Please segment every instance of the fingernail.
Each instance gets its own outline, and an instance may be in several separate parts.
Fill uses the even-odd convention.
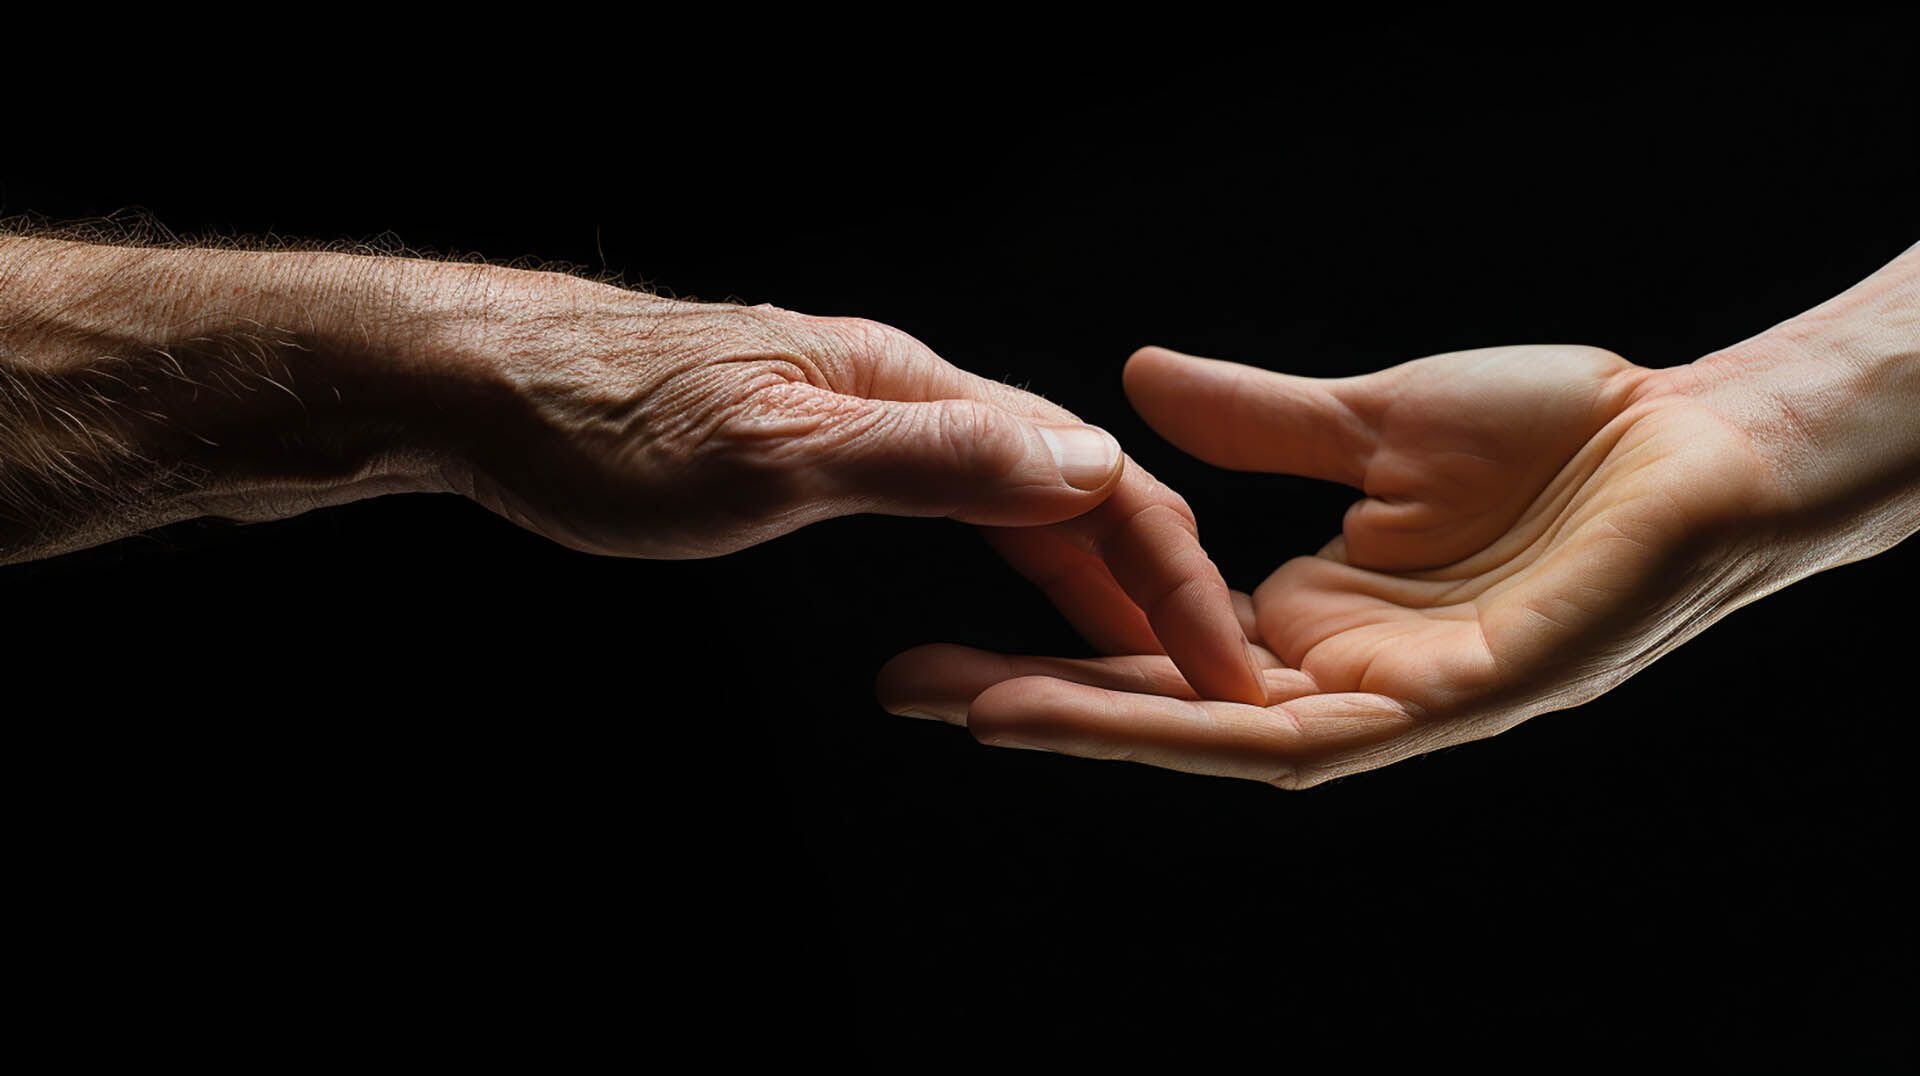
[[[1095,490],[1105,485],[1116,467],[1120,453],[1118,444],[1108,433],[1095,427],[1083,426],[1041,426],[1037,428],[1046,444],[1063,479],[1077,490]]]

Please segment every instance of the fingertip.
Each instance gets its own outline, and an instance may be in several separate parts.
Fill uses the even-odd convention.
[[[1162,356],[1174,354],[1169,350],[1158,345],[1144,345],[1133,352],[1127,361],[1126,368],[1131,369],[1138,365],[1152,362]]]
[[[895,655],[884,664],[875,676],[874,693],[877,703],[887,712],[898,715],[905,715],[906,703],[906,686],[908,673],[916,659],[915,654],[925,648],[915,648]]]
[[[1184,442],[1196,436],[1208,436],[1226,417],[1219,408],[1222,385],[1216,369],[1224,364],[1157,346],[1142,347],[1129,358],[1122,375],[1123,390],[1134,410],[1158,433],[1190,452]]]
[[[1169,652],[1201,698],[1260,706],[1267,704],[1261,667],[1249,640],[1246,621],[1230,590],[1208,560],[1211,577],[1205,586],[1195,587],[1187,601],[1166,603],[1154,622],[1160,637],[1169,643]],[[1250,601],[1244,612],[1254,613]]]
[[[1254,706],[1265,707],[1270,701],[1263,664],[1254,644],[1249,642],[1244,644],[1244,654],[1249,680],[1246,699],[1233,701],[1245,701]]]
[[[1134,351],[1123,366],[1122,375],[1123,390],[1131,400],[1136,392],[1147,387],[1147,381],[1153,377],[1159,369],[1171,360],[1177,359],[1178,354],[1158,345],[1147,345]]]
[[[924,705],[928,674],[942,664],[942,652],[964,649],[948,644],[930,644],[912,648],[896,655],[885,663],[876,675],[874,687],[876,700],[883,709],[894,715],[926,719],[940,719],[938,714]]]
[[[1200,698],[1265,707],[1268,703],[1261,667],[1251,645],[1242,642],[1238,659],[1229,659],[1223,662],[1218,673],[1193,684]],[[1199,681],[1202,677],[1189,677],[1190,681]]]
[[[1268,703],[1261,663],[1252,644],[1244,640],[1236,623],[1233,642],[1220,641],[1206,654],[1183,646],[1183,654],[1175,660],[1199,698],[1264,707]]]
[[[1177,362],[1194,357],[1167,347],[1149,344],[1139,348],[1129,357],[1128,367],[1138,364],[1150,365],[1165,362]]]
[[[1075,691],[1073,686],[1048,676],[1025,676],[1006,680],[987,688],[974,698],[967,709],[967,727],[977,740],[990,746],[1042,746],[1047,730],[1042,716],[1051,711],[1067,707]]]
[[[959,644],[939,643],[915,647],[890,659],[875,676],[875,695],[882,708],[895,715],[941,721],[950,724],[965,724],[968,705],[983,688],[1004,679],[1010,666],[1006,657]]]

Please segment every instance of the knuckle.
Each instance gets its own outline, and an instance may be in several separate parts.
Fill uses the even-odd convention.
[[[1167,508],[1182,520],[1186,528],[1198,535],[1197,517],[1185,497],[1169,488],[1162,485],[1164,503]]]
[[[850,350],[871,355],[886,355],[905,346],[912,339],[903,332],[887,324],[863,318],[834,318],[831,323],[841,343]]]
[[[885,360],[908,352],[918,346],[911,336],[891,325],[865,318],[850,317],[830,319],[830,328],[835,339],[847,354],[874,360]]]
[[[1209,574],[1182,566],[1181,570],[1170,574],[1161,584],[1141,594],[1140,607],[1151,623],[1158,621],[1170,607],[1179,607],[1176,603],[1178,599],[1199,592],[1201,602],[1212,605],[1219,592],[1225,592],[1225,585],[1217,577],[1209,578]]]
[[[1186,532],[1191,538],[1198,539],[1197,530],[1190,515],[1182,513],[1177,506],[1155,499],[1117,518],[1097,536],[1099,545],[1104,548],[1116,542],[1129,543],[1140,539],[1144,536],[1164,533],[1163,528],[1170,527]]]
[[[815,357],[833,386],[858,395],[870,395],[879,370],[908,365],[929,351],[907,333],[884,323],[857,317],[811,318]]]
[[[1144,484],[1143,499],[1146,503],[1140,512],[1156,508],[1163,509],[1181,520],[1186,528],[1197,532],[1197,518],[1185,497],[1136,464],[1129,464],[1129,472]]]
[[[1024,439],[1020,431],[991,406],[972,400],[943,401],[934,411],[934,427],[930,435],[958,473],[968,478],[984,481],[1003,478],[1017,467],[1024,454]]]

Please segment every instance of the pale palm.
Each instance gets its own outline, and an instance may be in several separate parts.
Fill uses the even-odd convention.
[[[1648,371],[1598,349],[1532,345],[1440,355],[1362,377],[1318,381],[1148,349],[1128,365],[1127,390],[1149,424],[1181,448],[1223,467],[1300,474],[1348,483],[1368,495],[1347,513],[1340,536],[1317,555],[1287,560],[1257,590],[1245,617],[1250,637],[1266,647],[1268,707],[1197,700],[1165,659],[1146,654],[1089,661],[1007,658],[957,647],[922,648],[899,657],[882,676],[882,699],[893,709],[968,722],[982,739],[1300,785],[1499,731],[1536,714],[1577,704],[1606,690],[1738,604],[1764,592],[1768,564],[1732,524],[1777,493],[1770,473],[1733,424],[1689,392],[1691,371]]]

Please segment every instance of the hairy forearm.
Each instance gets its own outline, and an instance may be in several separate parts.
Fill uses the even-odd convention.
[[[491,267],[328,253],[129,248],[0,236],[0,562],[33,559],[200,515],[260,521],[379,493],[448,488],[462,448],[501,396],[497,378],[458,341],[477,340],[488,314],[487,281],[508,272]]]

